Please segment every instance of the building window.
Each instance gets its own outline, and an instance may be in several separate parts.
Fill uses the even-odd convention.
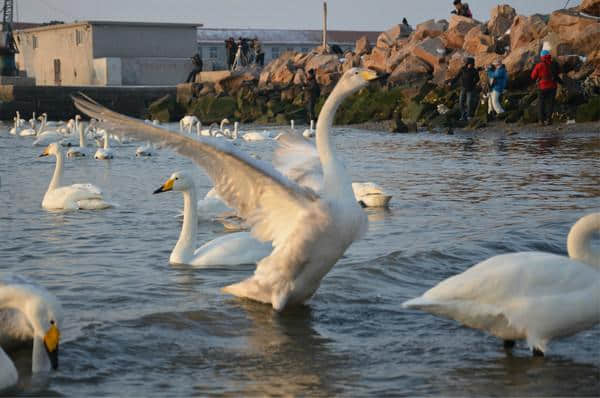
[[[286,50],[286,51],[291,52],[295,51],[294,50],[294,48],[292,47],[288,47]]]
[[[307,47],[303,47],[301,51],[304,53],[308,53],[309,52],[309,48]]]
[[[271,50],[271,58],[274,59],[278,58],[280,55],[280,48],[278,47],[273,47]]]
[[[37,36],[32,36],[32,48],[35,49],[38,47],[38,41]]]
[[[81,44],[83,40],[82,35],[82,31],[80,30],[76,30],[75,33],[75,39],[76,45],[80,45]]]
[[[217,47],[210,47],[209,50],[209,58],[214,59],[218,58],[217,51]]]

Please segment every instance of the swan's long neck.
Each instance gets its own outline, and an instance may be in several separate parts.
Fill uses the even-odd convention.
[[[239,131],[239,122],[235,122],[234,125],[234,129],[232,138],[235,139],[239,138],[238,137]]]
[[[56,164],[54,173],[49,185],[48,191],[58,188],[62,185],[63,163],[63,156],[61,151],[58,151],[55,156],[56,156]]]
[[[349,192],[341,192],[350,189],[352,193],[349,177],[347,177],[342,163],[336,158],[329,133],[334,121],[335,113],[346,96],[342,90],[340,90],[338,85],[332,92],[324,104],[319,116],[316,129],[316,146],[323,169],[324,183],[325,190],[335,190],[342,194],[346,194]]]
[[[104,136],[104,144],[103,148],[106,150],[109,149],[109,138],[108,133],[105,129]]]
[[[600,269],[600,250],[593,248],[591,243],[593,234],[596,231],[600,231],[600,213],[594,213],[583,217],[574,224],[569,233],[567,240],[567,250],[570,258],[592,265]]]
[[[201,130],[202,124],[199,120],[196,124],[196,130],[197,136],[201,136]]]
[[[197,212],[197,199],[196,190],[193,185],[189,190],[183,191],[184,205],[184,216],[182,229],[179,238],[171,255],[171,262],[178,263],[186,263],[188,259],[192,259],[195,248],[196,240],[198,219]]]
[[[86,143],[85,136],[83,129],[83,125],[82,124],[78,124],[76,120],[77,130],[79,133],[80,147],[86,147]]]
[[[39,127],[37,133],[36,131],[36,136],[40,135],[43,130],[44,132],[44,130],[46,126],[46,121],[45,117],[42,117],[41,123]]]
[[[44,343],[42,338],[34,334],[33,342],[32,363],[32,373],[47,372],[51,370],[51,366],[50,361],[45,348]]]

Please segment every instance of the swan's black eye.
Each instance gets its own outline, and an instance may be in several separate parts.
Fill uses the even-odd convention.
[[[50,320],[50,324],[53,325],[54,325],[55,321],[54,323],[54,320]]]
[[[175,177],[175,180],[178,180],[178,177]]]

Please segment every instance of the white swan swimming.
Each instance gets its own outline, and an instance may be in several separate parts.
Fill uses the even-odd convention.
[[[200,121],[199,120],[196,116],[192,115],[187,115],[180,119],[180,132],[186,132],[190,134],[194,125],[198,123]]]
[[[198,266],[233,265],[246,264],[254,264],[270,254],[272,250],[271,244],[258,241],[246,232],[242,232],[224,235],[209,242],[196,249],[196,240],[198,220],[196,204],[196,189],[192,178],[186,172],[176,172],[158,189],[154,193],[158,193],[170,191],[179,191],[183,193],[184,199],[184,215],[183,224],[179,239],[169,258],[170,264],[182,264]]]
[[[91,154],[91,150],[87,146],[85,134],[83,130],[83,123],[76,123],[79,136],[79,147],[72,147],[68,149],[67,153],[67,157],[71,158],[74,157],[89,157]]]
[[[32,362],[32,373],[47,372],[58,367],[58,360],[60,333],[60,327],[62,323],[62,308],[55,296],[42,287],[20,276],[9,274],[2,274],[0,278],[0,357],[3,349],[18,348],[22,346],[29,346],[33,341]],[[11,367],[5,361],[5,366]]]
[[[9,134],[14,135],[18,135],[21,130],[21,126],[19,124],[19,120],[18,116],[15,116],[13,120],[14,120],[13,127],[9,130]]]
[[[32,145],[35,146],[46,146],[53,142],[57,142],[64,138],[63,135],[59,134],[56,130],[47,129],[47,114],[44,113],[41,117],[41,124],[37,132],[35,140]]]
[[[50,183],[42,201],[42,207],[51,210],[72,210],[83,209],[90,210],[103,209],[113,206],[103,200],[102,193],[97,187],[91,184],[75,184],[68,186],[62,186],[63,162],[64,160],[60,146],[56,143],[52,143],[43,151],[40,157],[52,155],[56,156],[56,165],[54,173]]]
[[[40,125],[38,129],[36,131],[36,123],[34,120],[33,123],[30,119],[30,126],[29,128],[25,128],[18,132],[18,135],[22,137],[30,137],[35,136],[41,131],[44,126]],[[42,117],[38,117],[38,120],[41,121],[44,119]]]
[[[415,308],[458,321],[466,326],[484,330],[504,340],[506,347],[511,347],[516,339],[525,339],[535,355],[543,355],[546,351],[548,342],[552,339],[571,335],[600,323],[600,251],[591,248],[591,238],[594,231],[600,231],[600,213],[594,213],[581,218],[570,230],[567,241],[568,257],[542,252],[521,252],[494,256],[468,269],[464,272],[440,282],[421,296],[403,303],[403,308]]]
[[[149,142],[147,142],[147,143],[136,148],[136,157],[148,157],[155,156],[156,154],[153,144]]]
[[[104,133],[103,148],[98,148],[94,156],[95,159],[100,160],[104,160],[113,159],[114,157],[114,152],[109,146],[109,140],[108,131],[103,129]]]
[[[353,241],[360,237],[367,229],[367,217],[355,200],[350,181],[343,164],[336,157],[329,133],[336,111],[344,99],[378,77],[376,73],[368,69],[352,68],[344,73],[323,106],[317,125],[316,141],[324,177],[323,190],[318,194],[309,188],[301,186],[274,169],[271,164],[254,158],[240,151],[228,141],[200,137],[193,139],[153,126],[110,110],[82,96],[75,98],[75,105],[82,112],[110,123],[119,134],[127,133],[138,139],[159,142],[192,159],[203,168],[212,180],[220,196],[251,226],[253,235],[261,241],[272,242],[274,249],[271,254],[260,261],[253,276],[239,283],[224,287],[224,292],[270,304],[277,310],[283,310],[286,306],[305,302],[315,293],[323,277],[327,274]]]
[[[310,128],[303,131],[302,135],[307,138],[311,138],[315,136],[314,127],[314,120],[311,120],[310,123]]]

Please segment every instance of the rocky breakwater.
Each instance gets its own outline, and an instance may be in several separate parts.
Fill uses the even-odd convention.
[[[600,0],[584,0],[579,7],[555,11],[548,15],[521,16],[510,5],[499,5],[491,10],[490,19],[485,22],[454,15],[448,20],[430,20],[417,25],[414,30],[400,23],[381,33],[374,45],[364,37],[357,41],[354,50],[339,56],[318,48],[307,54],[287,52],[261,70],[253,69],[230,76],[215,83],[179,85],[177,98],[162,98],[159,105],[150,108],[153,118],[173,119],[183,113],[194,114],[206,123],[226,117],[245,122],[270,123],[286,123],[290,119],[305,120],[305,93],[303,88],[308,70],[315,70],[322,96],[316,111],[344,71],[355,66],[367,67],[389,75],[379,85],[362,90],[345,103],[336,116],[336,123],[347,124],[386,120],[391,131],[409,131],[421,126],[428,128],[464,126],[458,122],[458,89],[447,85],[457,74],[468,56],[474,58],[476,67],[481,68],[482,83],[486,81],[485,68],[496,60],[501,60],[506,66],[509,76],[509,86],[503,101],[506,112],[503,117],[507,123],[528,123],[536,121],[536,97],[534,84],[529,77],[544,43],[551,48],[551,53],[560,64],[564,83],[559,89],[555,118],[559,120],[591,121],[600,119]],[[486,125],[487,104],[480,103],[470,127]]]

